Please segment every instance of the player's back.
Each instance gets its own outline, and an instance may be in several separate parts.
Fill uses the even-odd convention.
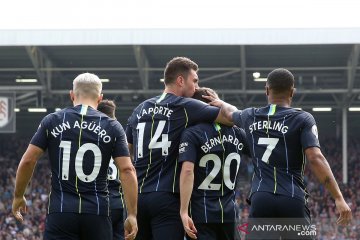
[[[193,124],[202,120],[213,121],[216,117],[218,113],[217,108],[211,107],[200,101],[189,98],[180,97],[170,93],[155,97],[145,101],[136,108],[128,121],[127,132],[128,142],[133,144],[134,152],[134,163],[137,173],[139,185],[139,192],[152,192],[156,191],[175,192],[179,191],[178,183],[179,167],[177,163],[178,153],[178,147],[181,134],[185,128]]]
[[[46,128],[46,137],[33,137],[32,144],[43,146],[48,149],[52,173],[52,185],[49,202],[49,213],[54,212],[65,212],[88,213],[100,215],[109,215],[109,204],[107,184],[108,168],[110,159],[115,147],[115,141],[124,137],[124,133],[120,124],[116,121],[111,119],[104,114],[86,105],[80,105],[73,107],[64,109],[60,111],[50,114],[42,120],[41,127]]]
[[[263,191],[276,193],[298,198],[303,200],[306,195],[303,178],[305,163],[304,148],[311,146],[319,146],[318,141],[313,141],[314,138],[309,138],[304,130],[315,126],[312,132],[317,135],[315,121],[310,113],[292,108],[282,107],[272,104],[262,108],[249,108],[242,111],[241,118],[241,126],[245,129],[255,168],[255,174],[252,185],[252,192]]]
[[[236,127],[229,127],[214,123],[201,123],[184,130],[179,148],[180,158],[180,162],[194,160],[194,185],[190,205],[192,217],[195,222],[209,223],[210,222],[233,222],[235,218],[234,203],[234,190],[237,180],[237,175],[242,157],[242,153],[249,154],[244,131]]]

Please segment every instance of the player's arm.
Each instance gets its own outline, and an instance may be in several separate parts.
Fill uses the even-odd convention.
[[[23,222],[23,217],[20,211],[26,212],[26,200],[24,196],[25,190],[28,185],[31,178],[37,162],[44,152],[43,149],[31,144],[30,143],[20,162],[17,170],[16,177],[14,195],[12,206],[12,212],[16,219]]]
[[[181,216],[184,213],[188,213],[189,204],[193,188],[194,178],[194,163],[192,162],[186,161],[182,163],[182,166],[180,176],[180,197],[181,203],[180,212]]]
[[[194,177],[194,163],[189,161],[186,161],[182,163],[182,167],[180,175],[180,199],[181,203],[180,210],[180,214],[183,224],[184,228],[186,232],[191,238],[196,239],[196,235],[197,231],[192,220],[189,216],[188,214],[189,204],[193,189]]]
[[[233,113],[238,110],[236,107],[223,101],[219,100],[216,101],[219,102],[220,102],[220,110],[218,115],[215,121],[219,123],[221,123],[228,126],[233,126],[234,124],[233,117]],[[214,103],[209,103],[212,104]],[[215,104],[214,106],[216,106]]]
[[[124,224],[125,231],[125,235],[126,239],[132,239],[136,236],[137,230],[137,223],[136,219],[137,213],[138,189],[138,184],[135,169],[133,165],[129,156],[125,156],[121,157],[116,157],[114,160],[116,165],[119,170],[120,179],[124,195],[127,211],[128,216]]]
[[[133,144],[129,143],[128,142],[128,147],[130,155],[131,160],[135,159],[134,158],[133,153]]]
[[[219,98],[216,93],[215,93],[211,91],[207,91],[208,95],[203,95],[202,97],[209,100],[209,104],[220,108],[220,110],[215,121],[219,123],[221,123],[228,126],[233,126],[234,124],[233,117],[233,113],[238,110],[236,107],[219,99]]]
[[[182,165],[180,175],[180,214],[183,225],[186,232],[191,238],[196,239],[196,235],[197,231],[194,224],[192,219],[188,216],[189,205],[190,199],[192,194],[194,182],[194,165],[196,161],[197,157],[197,151],[200,147],[197,139],[196,134],[194,129],[186,129],[182,134],[179,146],[179,161]]]
[[[126,129],[126,134],[120,124],[118,126],[120,135],[115,139],[117,139],[113,153],[113,158],[116,165],[119,170],[119,175],[123,191],[128,215],[124,223],[125,239],[134,239],[136,236],[138,230],[136,217],[137,215],[138,188],[138,184],[137,180],[136,171],[129,156],[132,149],[128,143],[126,138],[130,138],[128,137],[131,136],[131,129]]]
[[[132,132],[133,130],[130,123],[130,118],[129,118],[127,126],[125,130],[125,132],[127,140],[128,148],[130,155],[131,160],[135,160],[134,159],[133,152],[134,154],[133,147],[133,137]]]
[[[326,159],[323,155],[318,147],[310,147],[305,150],[306,157],[310,168],[317,178],[326,188],[330,193],[333,198],[334,198],[336,206],[340,214],[340,216],[336,223],[343,225],[350,223],[352,216],[351,210],[345,201],[337,183],[330,167]]]

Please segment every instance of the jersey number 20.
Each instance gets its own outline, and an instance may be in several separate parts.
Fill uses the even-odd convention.
[[[211,183],[218,174],[220,172],[221,166],[221,160],[218,155],[212,154],[207,154],[200,159],[199,166],[202,167],[206,167],[206,163],[209,161],[213,161],[214,162],[214,166],[212,170],[211,170],[209,174],[199,186],[198,189],[205,190],[218,190],[221,188],[221,184],[219,184]],[[229,154],[226,158],[224,162],[223,171],[223,179],[226,186],[231,190],[233,190],[235,186],[236,178],[239,168],[241,159],[239,154],[234,152]],[[230,178],[230,168],[231,162],[235,159],[237,164],[236,168],[235,179],[232,181]]]

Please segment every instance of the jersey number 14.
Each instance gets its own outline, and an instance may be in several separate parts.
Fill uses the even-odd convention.
[[[152,149],[161,148],[162,150],[162,156],[167,156],[169,152],[168,149],[169,149],[171,145],[171,141],[168,141],[168,134],[162,134],[163,131],[166,123],[165,119],[159,122],[155,132],[150,141],[148,147],[148,149]],[[139,130],[138,133],[137,156],[139,158],[143,158],[143,151],[144,135],[146,123],[144,122],[140,122],[142,123],[138,123],[137,128]],[[151,135],[153,132],[153,124],[151,127]],[[161,135],[162,140],[158,141],[160,137]]]

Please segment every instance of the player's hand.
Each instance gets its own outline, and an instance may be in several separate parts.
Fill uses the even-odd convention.
[[[350,223],[352,219],[352,213],[350,208],[343,198],[340,198],[335,200],[336,207],[340,215],[337,221],[337,224],[340,225],[346,225]]]
[[[138,231],[137,220],[135,216],[133,216],[129,215],[126,219],[124,223],[124,225],[125,235],[124,235],[126,240],[131,240],[135,239],[136,236]]]
[[[22,197],[16,197],[13,199],[12,208],[12,212],[14,216],[18,221],[23,222],[23,218],[22,213],[26,213],[27,212],[26,199],[24,196]]]
[[[183,226],[188,236],[193,239],[197,239],[196,235],[197,231],[194,224],[192,219],[189,217],[187,213],[183,213],[185,214],[181,214],[181,218],[182,220]]]
[[[202,95],[202,97],[208,100],[209,100],[209,104],[213,106],[215,106],[221,108],[221,106],[222,106],[224,102],[218,98],[216,94],[210,93],[212,92],[207,91],[207,93],[210,95]]]
[[[221,101],[216,93],[210,89],[206,89],[206,93],[209,95],[202,95],[202,97],[208,100],[209,102],[210,100],[209,104],[214,106],[221,107],[221,106],[223,102],[224,101]]]

